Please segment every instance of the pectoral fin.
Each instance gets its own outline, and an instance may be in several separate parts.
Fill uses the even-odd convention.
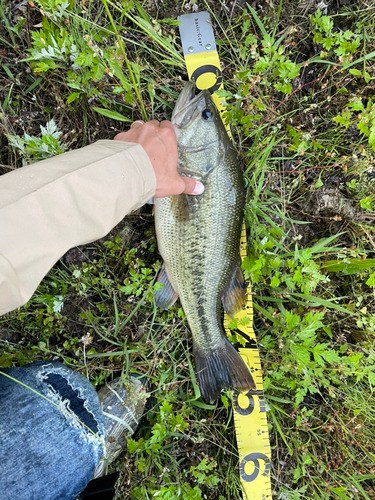
[[[174,303],[177,299],[178,295],[173,288],[170,282],[166,271],[165,264],[163,264],[162,268],[159,274],[157,281],[160,283],[164,284],[163,288],[155,292],[154,297],[156,305],[162,309],[169,309]]]
[[[170,196],[170,208],[175,220],[179,222],[183,223],[187,221],[189,216],[189,203],[187,195],[181,194],[182,195]]]
[[[247,298],[246,288],[247,288],[244,277],[241,267],[241,262],[239,257],[238,263],[235,267],[234,271],[229,283],[228,287],[226,291],[222,297],[222,301],[224,309],[229,315],[233,317],[235,313],[242,309],[243,306],[246,305],[246,296]]]
[[[196,213],[199,208],[199,202],[198,197],[184,194],[179,195],[170,197],[170,208],[172,213],[174,217],[177,222],[184,223],[188,221],[192,213]]]

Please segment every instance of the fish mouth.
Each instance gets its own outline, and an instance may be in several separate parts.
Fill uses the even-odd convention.
[[[178,98],[174,109],[172,115],[171,121],[174,126],[178,128],[184,128],[188,126],[200,112],[196,104],[202,97],[206,99],[209,92],[204,90],[195,96],[196,88],[195,82],[189,80],[185,85]]]

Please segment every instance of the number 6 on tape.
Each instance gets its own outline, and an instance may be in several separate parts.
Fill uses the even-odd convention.
[[[233,391],[233,406],[240,465],[240,476],[244,494],[248,500],[268,500],[272,498],[270,477],[271,461],[271,455],[265,405],[263,393],[263,382],[259,354],[252,326],[253,312],[251,296],[249,292],[246,307],[235,316],[238,319],[246,318],[251,321],[244,321],[245,326],[240,325],[235,332],[230,332],[226,326],[227,335],[235,334],[243,337],[246,341],[246,347],[238,349],[240,354],[253,376],[256,386],[256,390],[251,390],[246,394],[242,394],[237,391]],[[221,113],[224,109],[220,99],[214,92],[223,88],[223,80],[209,13],[205,11],[178,17],[181,40],[188,74],[189,78],[195,81],[197,88],[201,90],[207,89],[211,92],[214,102]],[[244,226],[241,237],[241,258],[246,257],[246,232]],[[224,322],[227,327],[230,320],[226,315]]]

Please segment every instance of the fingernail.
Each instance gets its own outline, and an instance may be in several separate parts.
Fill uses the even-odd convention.
[[[199,195],[203,193],[205,189],[204,185],[201,182],[197,181],[195,185],[195,187],[192,193],[190,194],[195,195]]]

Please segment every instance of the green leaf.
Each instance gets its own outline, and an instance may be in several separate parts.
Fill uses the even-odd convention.
[[[72,93],[68,96],[67,101],[68,104],[72,103],[75,100],[80,96],[80,93],[76,92]]]
[[[360,200],[360,204],[361,208],[370,211],[371,209],[372,201],[371,197],[367,196],[369,197],[364,198]]]
[[[317,344],[312,350],[313,355],[315,360],[320,366],[324,367],[324,361],[321,355],[322,347],[322,345],[321,344]]]
[[[364,61],[371,59],[375,57],[375,51],[372,51],[364,56],[357,59],[346,65],[345,64],[345,68],[348,68],[353,66]]]
[[[280,282],[280,280],[277,276],[273,276],[270,283],[270,286],[274,288],[279,286]]]
[[[264,38],[265,37],[267,36],[267,33],[263,24],[255,11],[248,3],[247,6],[260,30]]]
[[[330,301],[318,297],[305,294],[295,293],[297,292],[291,292],[290,295],[296,297],[303,299],[306,301],[310,301],[311,305],[321,305],[325,307],[331,308],[351,315],[355,314],[349,310]],[[336,301],[339,298],[335,298]]]
[[[349,73],[355,76],[362,76],[362,75],[361,71],[360,71],[356,69],[351,69],[350,68]]]
[[[375,373],[373,372],[368,372],[368,378],[371,385],[375,385]]]
[[[357,127],[361,133],[362,133],[368,136],[369,134],[369,129],[366,123],[362,122],[358,122],[360,123],[357,123]]]
[[[39,77],[24,91],[24,95],[32,91],[36,86],[40,84],[43,80],[41,77]]]
[[[370,268],[375,267],[375,259],[367,259],[363,260],[359,259],[349,259],[349,262],[346,262],[335,260],[321,262],[321,266],[325,268],[329,272],[342,272],[346,274],[352,274],[359,273]]]
[[[311,254],[324,252],[329,251],[335,251],[340,249],[338,248],[328,247],[328,245],[344,233],[339,233],[332,236],[323,239],[317,242],[314,246],[310,248]]]
[[[207,410],[214,410],[216,407],[216,405],[211,405],[200,401],[190,400],[189,403],[190,405]]]
[[[127,450],[129,453],[133,453],[138,450],[139,445],[138,447],[138,442],[137,442],[134,440],[129,438],[127,441]]]
[[[323,183],[320,177],[319,177],[315,184],[314,185],[314,189],[316,189],[324,185],[323,184]]]
[[[329,349],[324,351],[323,351],[320,353],[323,358],[329,363],[340,363],[340,358],[337,352],[331,349]]]
[[[366,282],[366,285],[370,286],[374,288],[375,288],[375,272],[373,272],[370,276]]]
[[[80,66],[87,67],[92,65],[93,61],[94,54],[91,50],[90,52],[80,52],[75,61],[75,64]]]
[[[302,345],[295,344],[290,346],[290,349],[295,356],[295,358],[298,364],[303,366],[307,366],[310,362],[310,353],[308,348]]]
[[[46,60],[48,61],[38,62],[34,69],[35,73],[46,72],[51,69],[53,69],[57,68],[57,65],[52,61],[50,61]]]
[[[338,115],[332,119],[340,125],[345,127],[346,129],[350,126],[351,122],[350,117],[351,119],[351,111],[347,109],[342,112],[341,116],[339,115]]]
[[[366,71],[363,72],[363,77],[366,83],[368,83],[371,79],[371,75]]]
[[[375,125],[372,125],[371,130],[369,136],[369,143],[372,147],[375,152]]]
[[[91,70],[92,79],[95,81],[101,80],[103,76],[105,69],[104,65],[98,60],[96,60]]]
[[[126,14],[129,19],[130,19],[142,29],[143,29],[148,36],[156,43],[169,53],[172,59],[175,65],[180,66],[184,65],[184,59],[174,46],[165,38],[158,33],[151,24],[150,22],[138,16],[132,17],[130,15]]]
[[[93,107],[92,109],[102,115],[108,118],[120,121],[127,122],[131,122],[134,121],[130,119],[125,117],[119,113],[109,110],[101,108]]]
[[[353,110],[354,111],[364,111],[364,107],[361,99],[357,99],[359,100],[356,100],[349,102],[347,106]]]
[[[346,495],[344,492],[346,491],[346,488],[342,487],[333,487],[335,488],[330,488],[330,491],[336,495],[337,495],[337,497],[343,500],[351,500],[351,497]]]

